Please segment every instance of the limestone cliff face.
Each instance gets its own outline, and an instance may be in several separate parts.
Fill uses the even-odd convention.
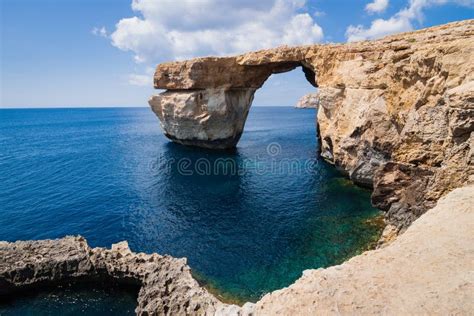
[[[301,109],[312,108],[318,108],[319,104],[319,93],[315,92],[316,93],[310,93],[300,98],[295,106],[295,108]]]
[[[472,152],[474,121],[474,22],[473,20],[415,32],[389,37],[374,43],[367,42],[358,44],[358,52],[344,52],[335,58],[338,62],[326,73],[330,78],[330,87],[320,89],[321,99],[318,120],[322,146],[322,155],[346,172],[351,179],[358,183],[374,187],[373,200],[374,204],[385,211],[390,222],[404,228],[434,204],[444,194],[468,181],[469,175],[473,175]],[[365,45],[366,51],[359,50]]]
[[[429,208],[446,192],[467,182],[473,174],[474,114],[474,20],[467,20],[415,32],[396,35],[379,40],[337,45],[316,45],[296,47],[282,47],[254,52],[234,57],[216,58],[200,58],[187,61],[159,64],[154,77],[155,87],[168,90],[151,99],[150,104],[160,120],[165,133],[170,139],[184,144],[215,148],[226,148],[235,146],[244,128],[245,120],[255,92],[271,74],[288,71],[301,66],[308,81],[319,88],[319,109],[317,119],[322,157],[342,170],[356,183],[374,188],[373,203],[386,212],[388,221],[399,228],[406,228],[412,221]]]
[[[256,89],[233,89],[215,88],[217,89],[168,91],[151,98],[150,102],[153,110],[159,118],[166,136],[176,142],[186,145],[193,145],[202,147],[223,149],[234,147],[240,139],[254,93]]]

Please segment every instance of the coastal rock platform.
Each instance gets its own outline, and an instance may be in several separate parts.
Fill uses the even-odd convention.
[[[192,276],[184,258],[178,259],[172,257],[155,254],[133,253],[129,248],[127,242],[122,242],[112,245],[111,249],[99,248],[90,248],[84,238],[80,236],[70,236],[59,239],[51,240],[4,242],[0,242],[0,296],[15,296],[21,290],[40,289],[44,286],[66,284],[71,281],[86,282],[102,281],[106,280],[125,285],[134,284],[140,287],[136,311],[137,315],[158,315],[213,314],[222,303],[200,286]]]
[[[474,187],[470,186],[454,190],[438,202],[436,206],[418,219],[401,235],[396,240],[382,248],[364,253],[351,259],[340,265],[325,269],[309,270],[305,271],[302,277],[289,287],[266,295],[255,305],[254,310],[256,315],[415,315],[468,315],[474,312],[474,212]]]

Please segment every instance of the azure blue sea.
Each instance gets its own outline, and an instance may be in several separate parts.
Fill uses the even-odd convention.
[[[364,250],[380,236],[381,227],[376,223],[380,213],[370,205],[370,191],[351,184],[332,166],[317,158],[318,148],[315,122],[316,110],[299,110],[288,107],[252,107],[241,139],[236,149],[229,151],[216,151],[182,146],[168,141],[161,132],[157,117],[147,108],[53,109],[0,109],[0,240],[8,241],[53,238],[79,234],[85,237],[91,246],[106,246],[124,240],[128,241],[133,251],[165,254],[186,258],[199,282],[224,300],[233,302],[256,301],[265,293],[289,285],[301,276],[303,270],[334,265]],[[0,314],[72,314],[103,315],[134,314],[136,293],[101,288],[72,290],[60,288],[29,295],[0,305]]]

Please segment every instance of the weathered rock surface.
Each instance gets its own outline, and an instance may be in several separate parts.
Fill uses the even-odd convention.
[[[223,304],[199,285],[196,280],[192,278],[189,267],[186,263],[186,259],[179,259],[155,254],[133,253],[125,242],[112,245],[112,249],[98,248],[90,248],[83,237],[66,237],[61,239],[51,240],[7,242],[0,242],[0,296],[12,294],[23,289],[36,288],[50,284],[59,284],[75,280],[81,281],[112,280],[126,284],[134,283],[141,286],[138,297],[138,305],[135,312],[139,315],[210,315],[215,313]]]
[[[314,45],[295,47],[282,47],[249,53],[234,57],[216,58],[200,58],[182,62],[158,64],[154,78],[156,88],[168,90],[151,99],[150,104],[160,120],[167,137],[184,144],[215,148],[227,148],[235,145],[240,137],[254,93],[271,74],[287,71],[301,65],[307,79],[319,89],[319,108],[317,120],[321,146],[321,156],[344,172],[356,183],[374,188],[373,204],[386,212],[388,223],[399,229],[406,229],[411,222],[436,203],[441,196],[453,189],[474,180],[474,133],[474,19],[387,37],[380,40],[336,45]]]
[[[194,145],[202,147],[224,149],[234,147],[240,139],[254,93],[256,89],[228,89],[219,88],[215,89],[174,91],[168,91],[153,97],[149,101],[153,110],[159,118],[166,136],[176,142],[186,145]]]
[[[311,93],[306,95],[299,99],[299,100],[295,106],[295,108],[303,109],[310,108],[318,108],[319,104],[319,93],[315,92],[316,93]]]

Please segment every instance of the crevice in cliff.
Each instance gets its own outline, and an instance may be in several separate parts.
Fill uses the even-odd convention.
[[[305,77],[311,85],[315,87],[316,88],[318,88],[318,85],[316,81],[316,75],[314,71],[310,68],[303,65],[302,64],[302,69],[304,73]]]

